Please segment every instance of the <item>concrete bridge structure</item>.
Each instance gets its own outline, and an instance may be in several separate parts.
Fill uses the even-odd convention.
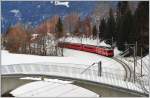
[[[7,65],[3,65],[1,66],[2,82],[1,93],[4,94],[9,92],[20,86],[30,82],[32,82],[35,80],[23,80],[19,78],[26,77],[41,77],[42,79],[45,78],[55,78],[65,80],[69,80],[73,81],[73,84],[83,87],[92,91],[95,92],[101,96],[108,97],[116,97],[114,96],[122,97],[126,97],[131,96],[129,97],[137,96],[135,97],[142,96],[149,96],[142,88],[140,84],[127,81],[124,81],[123,78],[119,78],[111,76],[106,77],[106,75],[102,73],[102,76],[100,77],[97,70],[89,69],[84,73],[81,73],[86,69],[84,68],[79,68],[67,66],[61,66],[64,64],[54,64],[56,63],[50,64],[33,64],[29,63],[31,64],[19,64]]]

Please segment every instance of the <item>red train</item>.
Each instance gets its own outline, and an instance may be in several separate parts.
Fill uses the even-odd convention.
[[[109,47],[97,46],[84,44],[76,43],[63,42],[65,43],[59,43],[58,46],[61,47],[72,49],[83,51],[90,52],[90,53],[94,53],[109,57],[113,57],[114,56],[114,52],[112,48]]]

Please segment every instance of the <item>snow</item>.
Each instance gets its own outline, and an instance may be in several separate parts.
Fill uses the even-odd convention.
[[[146,56],[142,58],[142,64],[143,66],[142,65],[143,69],[143,73],[145,76],[149,76],[148,75],[150,69],[149,68],[149,54],[147,55]],[[124,57],[118,57],[128,64],[131,69],[133,70],[134,66],[134,58],[132,57],[126,57],[122,58]],[[138,58],[140,59],[137,60],[136,73],[139,74],[141,73],[141,59],[139,56]]]
[[[15,14],[14,15],[19,21],[23,18],[20,17],[22,16],[20,10],[16,9],[10,10],[10,12]]]
[[[145,88],[148,90],[146,91],[150,91],[149,86],[149,73],[150,69],[149,64],[149,54],[147,55],[146,56],[142,58],[142,78],[141,75],[141,61],[140,57],[136,57],[140,59],[137,60],[137,66],[135,66],[135,70],[137,79],[140,80],[142,85],[146,87]],[[133,74],[134,68],[134,58],[132,57],[125,57],[117,56],[117,58],[118,58],[127,64],[128,64],[128,65],[130,68]]]
[[[71,67],[86,68],[90,65],[97,62],[102,61],[102,64],[103,72],[109,72],[110,74],[123,75],[124,75],[124,71],[122,65],[115,61],[110,58],[91,53],[69,49],[64,49],[64,57],[48,56],[38,56],[34,55],[18,54],[9,53],[8,51],[4,50],[2,50],[2,65],[16,64],[27,63],[40,63],[44,64],[49,63],[57,63],[63,66],[67,66],[69,65]],[[37,97],[41,96],[41,97],[45,96],[52,97],[59,97],[57,96],[66,97],[81,97],[97,96],[97,95],[89,93],[89,92],[82,88],[81,89],[78,87],[69,83],[73,82],[72,81],[66,82],[68,81],[63,82],[59,80],[45,79],[45,81],[41,81],[33,82],[30,84],[25,85],[22,87],[20,87],[10,93],[18,97],[27,97],[32,96]],[[107,82],[111,82],[110,78],[109,81],[104,77],[102,77],[103,82]],[[97,69],[97,67],[96,65],[91,68]],[[62,63],[71,63],[69,64],[60,64]],[[36,78],[35,80],[41,80],[37,78]],[[28,78],[23,78],[26,79],[30,79]],[[114,81],[118,81],[120,80],[116,80]],[[126,85],[121,85],[124,86]]]
[[[41,56],[33,55],[21,54],[9,53],[8,51],[4,50],[2,50],[1,54],[2,60],[1,64],[4,65],[16,64],[27,63],[38,63],[42,62],[40,63],[46,62],[53,63],[51,62],[58,63],[75,63],[79,64],[81,62],[82,65],[83,63],[83,61],[77,58],[66,56],[66,57],[50,56]]]
[[[150,59],[149,58],[149,54],[147,55],[146,56],[142,58],[142,66],[143,64],[142,68],[143,66],[143,71],[142,71],[144,76],[146,76],[148,80],[148,77],[150,69],[149,63]],[[140,59],[138,60],[137,61],[137,73],[141,73],[141,59]]]
[[[38,37],[39,34],[32,34],[32,36],[31,40],[33,40]]]
[[[18,64],[25,63],[45,63],[43,64],[49,63],[47,64],[53,63],[57,63],[63,66],[77,67],[80,68],[86,68],[92,64],[95,63],[97,63],[100,61],[102,62],[102,66],[103,68],[111,71],[114,70],[114,73],[118,73],[118,70],[120,73],[125,72],[122,70],[124,70],[122,66],[123,65],[119,65],[121,64],[115,61],[110,58],[109,58],[95,54],[91,53],[69,49],[64,49],[64,57],[52,56],[39,56],[33,55],[21,54],[17,54],[9,53],[8,51],[4,50],[3,49],[1,53],[2,55],[2,60],[1,64],[4,65]],[[95,64],[96,65],[92,67],[97,69],[97,65]],[[62,63],[67,63],[65,64]],[[9,63],[8,61],[9,59]]]
[[[9,11],[15,14],[17,14],[21,12],[17,9],[14,9]]]
[[[119,48],[115,47],[114,50],[114,56],[116,56],[120,54],[121,53],[123,52],[117,49]]]
[[[78,86],[71,84],[62,82],[62,80],[54,79],[56,80],[50,79],[49,80],[51,81],[38,81],[30,83],[29,83],[18,88],[12,91],[11,94],[12,94],[17,97],[98,97],[98,95],[97,94],[93,92]]]
[[[108,72],[112,74],[120,75],[124,75],[124,71],[123,67],[119,63],[115,61],[110,58],[106,57],[91,53],[69,49],[64,49],[64,57],[52,56],[41,56],[33,55],[21,54],[9,53],[8,51],[4,50],[1,51],[1,64],[4,65],[18,64],[27,63],[40,63],[44,64],[57,63],[61,66],[65,66],[81,68],[86,68],[92,64],[101,61],[102,63],[103,72]],[[33,82],[20,87],[16,89],[11,92],[14,96],[21,97],[32,97],[30,96],[37,97],[45,97],[43,96],[50,97],[98,97],[98,95],[90,91],[80,87],[70,84],[73,81],[64,81],[56,79],[55,80],[51,79],[45,79],[45,81],[40,81],[40,79],[35,77],[34,80],[38,80],[35,82]],[[87,43],[86,43],[86,39],[83,40],[84,44],[92,44],[93,41],[91,40],[87,41]],[[98,69],[97,64],[95,64],[95,65],[90,68],[92,69]],[[29,77],[25,77],[21,79],[33,79],[33,78]],[[118,54],[120,52],[116,49],[115,49]],[[93,44],[96,44],[96,40],[95,40]],[[105,43],[101,43],[101,45],[105,45]]]
[[[124,69],[121,64],[117,62],[110,58],[106,57],[91,53],[69,49],[64,49],[64,57],[52,56],[40,56],[32,55],[20,54],[16,54],[10,53],[4,50],[2,50],[2,63],[0,64],[5,65],[17,64],[30,63],[43,64],[47,65],[52,64],[60,66],[65,66],[79,68],[83,68],[85,69],[94,63],[95,63],[90,69],[94,70],[98,70],[98,68],[97,64],[100,60],[102,63],[102,69],[104,74],[112,74],[116,76],[117,77],[122,77],[125,73]],[[8,61],[9,59],[9,63]]]

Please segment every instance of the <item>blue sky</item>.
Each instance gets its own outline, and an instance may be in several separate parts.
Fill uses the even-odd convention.
[[[1,8],[2,14],[2,32],[6,31],[9,26],[12,25],[16,24],[18,21],[24,23],[28,23],[34,26],[37,25],[44,20],[51,17],[51,16],[56,15],[62,16],[62,17],[72,12],[78,12],[82,18],[83,17],[91,14],[95,7],[98,3],[102,3],[99,1],[73,1],[69,2],[69,8],[64,6],[57,6],[52,3],[49,1],[3,1],[1,4],[2,10]],[[111,6],[117,3],[115,2],[111,2],[110,5]]]

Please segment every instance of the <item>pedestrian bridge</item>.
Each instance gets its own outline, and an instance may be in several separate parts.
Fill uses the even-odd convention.
[[[127,96],[125,95],[132,96],[148,96],[143,89],[142,89],[140,84],[126,81],[122,78],[124,76],[120,76],[120,77],[109,73],[108,75],[106,72],[102,72],[102,76],[99,76],[98,71],[95,69],[88,69],[85,71],[85,68],[71,67],[68,63],[67,66],[63,66],[67,64],[52,63],[48,64],[48,63],[37,64],[36,63],[28,64],[19,64],[7,65],[3,65],[1,66],[2,80],[2,94],[3,94],[12,90],[22,85],[33,81],[29,81],[21,82],[24,80],[17,80],[16,77],[18,77],[18,78],[31,76],[32,77],[51,77],[55,78],[68,79],[73,81],[78,82],[78,86],[80,83],[81,82],[85,84],[87,83],[90,85],[97,85],[101,85],[101,90],[97,90],[101,95],[102,96]],[[94,88],[88,88],[87,86],[87,89],[94,91]],[[83,73],[84,70],[85,72]],[[8,85],[9,82],[9,87]],[[109,91],[109,95],[108,93]]]

